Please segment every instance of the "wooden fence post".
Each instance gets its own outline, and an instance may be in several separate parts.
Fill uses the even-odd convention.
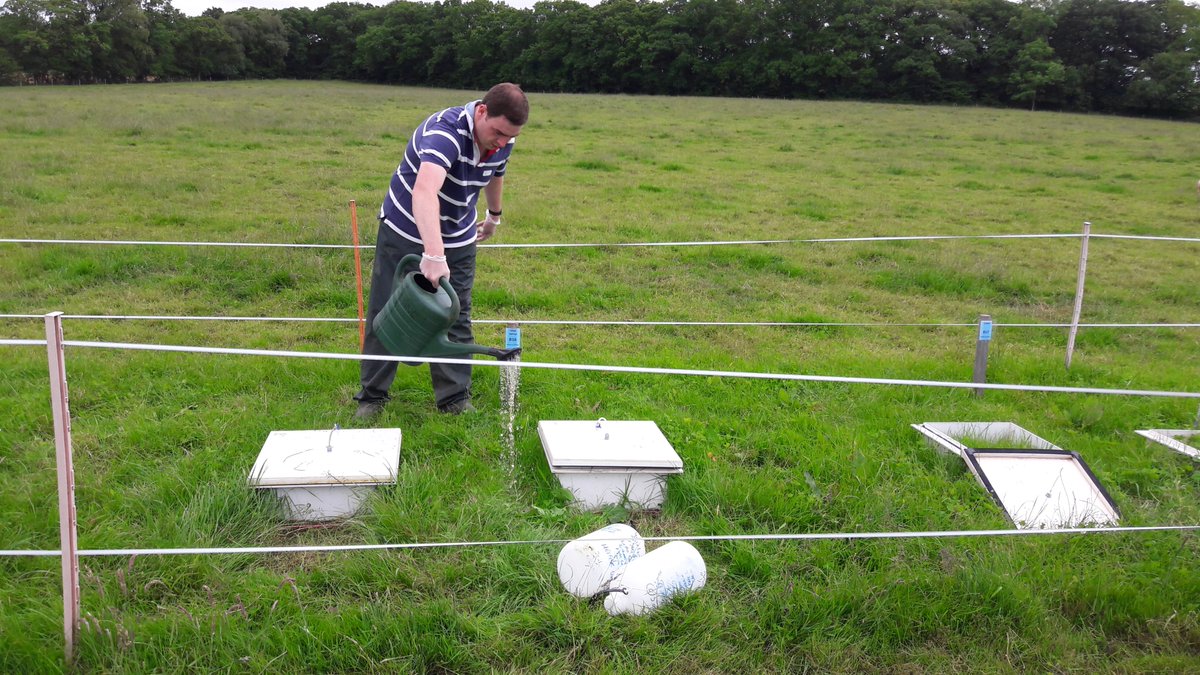
[[[45,314],[45,323],[57,465],[63,597],[63,617],[66,664],[72,664],[77,631],[80,619],[79,576],[73,459],[61,319],[63,312]]]

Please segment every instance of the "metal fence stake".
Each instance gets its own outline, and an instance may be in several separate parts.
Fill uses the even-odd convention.
[[[1072,319],[1069,334],[1065,365],[1068,370],[1071,365],[1081,311],[1085,284],[1088,249],[1090,235],[1091,223],[1085,220],[1084,225],[1077,279],[1077,284]]]
[[[985,383],[989,348],[992,336],[993,324],[990,315],[980,314],[978,322],[978,331],[973,372],[973,383]],[[984,389],[974,389],[975,397],[983,397]]]
[[[80,599],[75,493],[69,408],[62,333],[62,311],[45,315],[45,324],[57,466],[63,596],[63,618],[66,664],[72,664],[77,631],[80,619]]]

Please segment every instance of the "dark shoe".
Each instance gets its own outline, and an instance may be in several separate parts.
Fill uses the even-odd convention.
[[[455,415],[466,413],[471,413],[476,412],[476,408],[472,404],[469,399],[463,399],[461,400],[446,404],[438,407],[439,412]]]
[[[357,419],[371,419],[379,415],[383,411],[386,401],[360,401],[354,416]]]

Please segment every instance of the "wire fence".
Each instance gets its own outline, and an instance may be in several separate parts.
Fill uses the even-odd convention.
[[[501,325],[630,326],[693,327],[817,327],[878,328],[977,328],[978,322],[963,323],[843,322],[740,321],[596,320],[535,319],[514,318],[502,319],[472,319],[473,324]],[[360,319],[349,317],[228,316],[133,315],[63,314],[61,318],[75,320],[148,321],[220,321],[243,322],[305,322],[360,323]],[[1068,328],[1075,325],[1081,328],[1152,328],[1159,329],[1200,328],[1200,323],[1048,323],[992,322],[995,328],[1036,328],[1055,329]],[[45,314],[0,314],[0,319],[43,319]]]
[[[1170,525],[1162,526],[1087,527],[1020,530],[1016,529],[859,532],[795,533],[732,535],[692,535],[639,537],[645,542],[689,541],[696,542],[772,541],[776,542],[799,541],[847,541],[937,539],[995,537],[1036,537],[1052,535],[1085,535],[1131,533],[1180,532],[1200,530],[1200,525]],[[532,539],[528,540],[505,540],[336,545],[176,548],[81,549],[76,552],[81,557],[119,557],[144,556],[317,553],[473,548],[488,547],[565,545],[573,539]],[[52,550],[0,550],[0,557],[60,557],[62,551]],[[589,537],[590,541],[624,541],[620,538]]]
[[[1200,238],[1147,235],[1091,233],[1088,225],[1083,233],[1036,233],[949,235],[915,235],[710,241],[484,244],[479,248],[566,248],[712,246],[749,245],[974,240],[1069,239],[1105,239],[1200,243]],[[931,328],[962,328],[977,327],[979,323],[933,322],[866,322],[736,321],[639,320],[617,319],[485,319],[472,319],[477,324],[509,324],[587,326],[752,327]],[[353,245],[247,242],[195,241],[166,241],[6,238],[0,242],[12,244],[104,245],[324,249],[373,249],[374,245]],[[204,321],[363,323],[361,317],[225,316],[122,315],[66,314],[62,318],[88,320]],[[1069,329],[1074,331],[1080,328],[1154,329],[1199,328],[1200,323],[1183,322],[1135,323],[1082,323],[1075,321],[1067,323],[991,322],[997,328]],[[0,314],[4,319],[41,319],[43,314]],[[1077,303],[1082,291],[1077,292]]]
[[[675,247],[791,244],[972,240],[1037,239],[1078,239],[1088,236],[1093,238],[1192,243],[1200,243],[1200,238],[1146,235],[1057,233],[1020,233],[1014,234],[946,235],[906,235],[884,236],[737,240],[647,242],[506,243],[479,244],[478,248],[511,249],[539,249],[627,247]],[[0,243],[23,244],[158,246],[278,248],[352,250],[374,250],[374,245],[318,244],[256,242],[182,241],[55,239],[36,239],[2,238]]]
[[[252,356],[360,361],[367,360],[406,363],[433,363],[470,365],[477,367],[554,370],[767,380],[924,387],[960,389],[1154,397],[1169,398],[1200,399],[1200,392],[1020,384],[965,382],[761,372],[647,367],[522,361],[488,361],[422,356],[389,356],[352,353],[295,351],[111,342],[64,340],[62,345],[70,347],[138,351]],[[46,340],[0,340],[0,345],[46,345]]]
[[[360,307],[360,318],[275,316],[208,316],[64,314],[0,314],[2,320],[43,319],[48,323],[46,340],[0,339],[1,346],[44,346],[51,352],[51,396],[55,403],[56,444],[59,449],[60,518],[64,543],[61,550],[0,550],[0,557],[61,557],[64,583],[64,622],[69,652],[79,614],[78,557],[157,555],[204,555],[470,548],[478,547],[562,545],[569,539],[420,542],[318,546],[79,549],[75,541],[74,494],[64,370],[58,361],[61,382],[55,385],[55,351],[64,347],[279,358],[398,361],[408,363],[468,363],[476,366],[698,377],[706,377],[961,389],[1039,392],[1048,393],[1200,399],[1200,392],[1042,385],[963,382],[782,373],[528,362],[495,362],[433,357],[368,356],[358,353],[312,352],[62,340],[61,319],[101,321],[219,321],[363,323]],[[1164,329],[1198,328],[1200,323],[1080,323],[1079,315],[1089,238],[1187,243],[1200,243],[1200,238],[1091,234],[1089,223],[1082,234],[928,235],[687,242],[642,242],[534,244],[485,244],[480,247],[502,249],[714,246],[968,240],[1082,239],[1083,247],[1072,323],[1001,323],[981,316],[978,323],[800,322],[782,321],[694,321],[507,319],[476,319],[475,323],[583,326],[851,327],[872,328],[978,328],[986,368],[986,341],[990,341],[992,328],[1071,329],[1072,340],[1067,353],[1068,368],[1077,328]],[[1176,532],[1200,531],[1200,525],[1154,525],[1120,527],[882,532],[785,533],[701,536],[691,535],[645,537],[645,541],[843,541]],[[370,249],[374,246],[314,244],[56,239],[0,239],[8,244],[337,249]],[[56,316],[57,335],[52,339],[51,317]]]
[[[511,368],[533,368],[628,373],[896,385],[1092,394],[1152,396],[1200,399],[1200,392],[1178,392],[1033,385],[1014,385],[763,373],[525,362],[491,362],[431,357],[369,356],[357,354],[283,351],[61,340],[61,346],[70,347],[160,352],[342,360],[376,360],[433,363],[459,363]],[[1200,525],[1158,525],[1148,526],[1049,528],[1041,529],[904,531],[880,532],[826,532],[725,535],[688,535],[645,537],[645,541],[769,541],[780,542],[791,541],[928,539],[1167,532],[1200,531]],[[275,554],[280,553],[469,548],[526,545],[563,545],[571,539],[534,539],[530,540],[503,540],[331,545],[245,547],[78,549],[73,552],[78,557],[161,555]],[[63,550],[10,549],[0,551],[0,557],[63,557]],[[1,339],[0,346],[48,346],[49,340]]]

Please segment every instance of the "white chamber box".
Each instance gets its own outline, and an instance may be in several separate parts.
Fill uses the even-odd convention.
[[[609,421],[602,418],[594,421],[539,421],[538,432],[550,468],[561,484],[574,495],[577,505],[588,510],[609,505],[634,505],[646,508],[659,508],[664,500],[666,475],[683,473],[683,462],[653,421]]]
[[[401,429],[335,429],[271,431],[249,475],[249,485],[254,488],[274,491],[284,504],[289,520],[306,522],[333,520],[353,516],[376,485],[395,484],[402,437]]]

